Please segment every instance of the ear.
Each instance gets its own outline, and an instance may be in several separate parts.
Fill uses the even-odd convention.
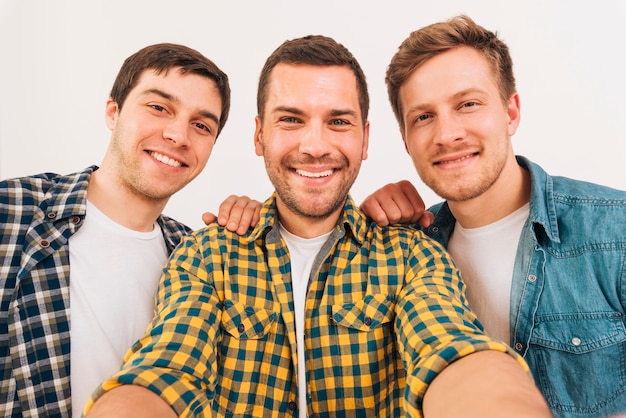
[[[370,122],[366,121],[364,128],[363,137],[363,139],[362,160],[366,160],[368,157],[369,137],[370,126]]]
[[[521,120],[520,101],[519,95],[516,91],[510,98],[507,104],[507,111],[508,119],[507,128],[507,132],[509,136],[513,136],[515,134]]]
[[[254,141],[255,151],[257,156],[263,156],[262,132],[262,123],[258,114],[255,118],[255,126]]]
[[[105,113],[106,125],[112,131],[115,127],[118,115],[119,115],[117,103],[111,98],[109,98],[106,103],[105,109]]]

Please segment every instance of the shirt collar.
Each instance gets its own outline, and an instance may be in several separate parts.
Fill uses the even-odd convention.
[[[361,244],[363,243],[367,229],[365,216],[358,208],[350,195],[348,195],[338,222],[335,228],[343,235],[350,235]],[[260,212],[260,221],[249,236],[252,241],[267,235],[270,231],[274,229],[278,231],[276,204],[276,191],[264,203]]]

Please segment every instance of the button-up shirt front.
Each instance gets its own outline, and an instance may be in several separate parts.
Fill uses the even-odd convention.
[[[308,416],[334,417],[339,416],[420,416],[422,400],[428,384],[452,361],[480,350],[508,352],[525,366],[521,358],[505,345],[484,335],[478,322],[466,304],[463,285],[456,268],[441,246],[416,229],[401,227],[379,227],[365,217],[348,197],[339,222],[316,258],[309,281],[305,318],[305,347],[297,347],[288,249],[278,231],[274,196],[264,204],[259,225],[247,235],[240,236],[214,224],[189,236],[173,253],[161,279],[155,319],[149,331],[128,354],[123,369],[100,388],[95,397],[121,384],[138,384],[156,392],[181,416],[298,416],[297,349],[306,350]]]

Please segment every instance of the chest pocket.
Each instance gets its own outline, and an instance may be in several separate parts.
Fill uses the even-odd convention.
[[[362,331],[369,331],[382,325],[390,323],[393,319],[393,311],[394,301],[389,299],[382,295],[367,295],[363,300],[353,303],[340,306],[334,306],[332,316],[335,323],[341,326]]]
[[[238,339],[257,339],[261,338],[267,334],[272,324],[276,321],[277,313],[275,312],[234,303],[230,301],[226,301],[222,316],[222,326],[227,333]]]
[[[621,313],[608,312],[604,313],[585,313],[562,315],[538,316],[531,338],[527,359],[536,381],[553,409],[565,412],[585,414],[596,413],[601,407],[624,395],[626,391],[626,331]]]

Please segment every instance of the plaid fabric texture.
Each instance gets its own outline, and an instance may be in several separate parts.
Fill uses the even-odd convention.
[[[466,304],[463,286],[455,266],[440,246],[417,230],[401,227],[378,227],[364,217],[349,196],[341,220],[318,255],[311,274],[306,305],[305,334],[309,416],[330,417],[374,417],[421,416],[422,399],[427,386],[446,365],[458,358],[480,350],[494,350],[510,353],[525,367],[524,361],[505,345],[484,335],[477,320]],[[160,395],[181,416],[210,416],[273,417],[298,415],[296,336],[291,285],[289,254],[276,226],[275,199],[274,195],[264,204],[259,225],[246,236],[239,236],[214,224],[185,238],[171,256],[160,282],[156,317],[149,332],[128,353],[122,370],[101,386],[92,399],[96,399],[106,391],[123,384],[141,385]]]
[[[70,378],[70,343],[69,238],[80,228],[86,212],[86,191],[90,175],[98,167],[92,166],[81,172],[64,176],[48,173],[27,177],[0,181],[0,361],[1,365],[0,390],[0,417],[71,417]],[[159,221],[169,249],[173,249],[188,230],[185,226],[163,216]]]

